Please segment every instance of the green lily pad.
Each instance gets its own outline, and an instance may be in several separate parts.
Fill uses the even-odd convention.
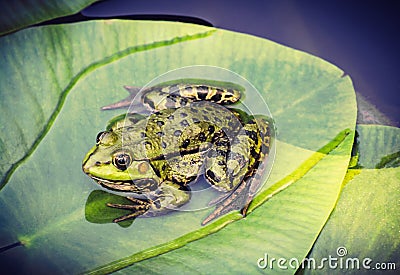
[[[358,166],[365,168],[377,168],[390,167],[399,167],[400,137],[400,129],[398,128],[388,126],[366,125],[357,125],[357,131],[359,134],[359,142],[358,147],[359,155]]]
[[[344,262],[343,268],[330,269],[328,264],[320,268],[317,273],[328,272],[334,274],[341,274],[345,273],[354,274],[364,273],[379,270],[389,274],[400,266],[400,239],[399,235],[400,221],[400,167],[393,168],[373,169],[349,169],[347,180],[337,205],[331,217],[322,231],[309,257],[314,259],[320,265],[322,258],[331,256],[340,259]],[[363,164],[373,166],[379,162],[383,155],[392,156],[398,150],[398,146],[399,128],[377,125],[358,125],[360,156],[364,156],[361,160]],[[306,273],[315,273],[315,269],[306,269]],[[349,265],[345,266],[347,261]]]
[[[58,1],[18,0],[13,1],[3,1],[1,10],[0,11],[0,35],[15,31],[21,28],[55,18],[70,15],[78,12],[87,6],[97,1],[98,0],[80,0]]]
[[[232,32],[179,23],[131,22],[113,20],[34,28],[3,37],[0,46],[6,57],[0,82],[1,114],[1,170],[3,188],[0,194],[0,245],[6,245],[20,242],[24,245],[0,253],[0,262],[13,262],[16,269],[35,270],[40,266],[53,272],[74,273],[90,270],[114,261],[121,267],[121,260],[136,254],[142,260],[154,248],[160,247],[167,250],[154,250],[153,258],[133,267],[145,271],[160,258],[160,266],[173,265],[183,253],[196,263],[180,262],[179,269],[189,270],[212,258],[208,263],[211,271],[221,267],[221,256],[232,255],[225,267],[244,272],[251,264],[253,269],[264,252],[287,257],[305,257],[333,208],[337,199],[350,157],[356,118],[355,95],[349,77],[344,77],[341,70],[318,58],[263,39]],[[236,211],[205,228],[199,224],[212,211],[176,212],[162,217],[142,219],[138,218],[127,228],[112,224],[95,224],[88,221],[85,215],[85,205],[90,194],[99,187],[81,171],[81,160],[92,145],[98,132],[104,129],[110,119],[122,111],[100,112],[100,107],[125,98],[122,85],[143,86],[155,77],[173,69],[199,64],[217,66],[229,69],[244,77],[258,89],[270,108],[278,131],[276,161],[268,181],[255,201],[252,213],[244,220]],[[237,248],[240,243],[255,251],[246,260],[237,262],[234,258],[245,259],[246,255]],[[188,241],[200,246],[188,255]],[[334,138],[346,129],[350,129],[340,140]],[[199,256],[205,248],[210,248],[203,258]],[[181,248],[163,256],[157,256],[177,248]],[[233,246],[217,245],[231,241]],[[233,237],[242,234],[235,244]],[[325,144],[333,144],[320,151]],[[265,240],[265,245],[260,245],[260,240]]]
[[[129,203],[129,200],[122,196],[115,195],[111,193],[101,190],[94,190],[89,195],[86,203],[85,212],[85,217],[88,222],[101,224],[108,223],[112,223],[114,219],[121,216],[129,213],[128,210],[117,209],[109,207],[106,207],[106,204],[110,202],[121,204],[125,204]],[[132,219],[117,223],[123,227],[127,227],[132,224],[134,220]]]

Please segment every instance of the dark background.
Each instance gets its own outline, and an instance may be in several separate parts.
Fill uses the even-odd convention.
[[[392,121],[393,125],[400,126],[400,101],[399,97],[400,87],[399,67],[400,55],[399,8],[395,1],[291,1],[287,0],[247,1],[234,1],[222,0],[218,1],[202,0],[195,1],[161,0],[106,0],[94,4],[81,12],[85,17],[109,17],[128,16],[125,18],[177,20],[181,21],[212,25],[216,27],[251,34],[269,39],[284,45],[307,52],[320,57],[336,65],[350,75],[353,81],[356,91],[361,93]]]

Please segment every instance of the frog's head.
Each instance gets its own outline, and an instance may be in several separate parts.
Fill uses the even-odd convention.
[[[99,133],[96,140],[96,144],[86,155],[83,161],[82,168],[85,173],[96,181],[101,185],[109,189],[121,191],[135,192],[139,193],[157,189],[157,177],[148,160],[139,157],[132,151],[131,146],[127,147],[122,147],[122,139],[120,135],[111,130]]]

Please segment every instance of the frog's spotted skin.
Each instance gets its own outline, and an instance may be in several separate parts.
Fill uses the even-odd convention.
[[[169,86],[150,88],[141,95],[141,104],[154,111],[150,116],[146,117],[136,114],[115,118],[105,131],[98,135],[96,145],[86,156],[83,162],[83,171],[107,189],[132,192],[145,195],[147,199],[130,198],[132,203],[128,205],[107,204],[111,207],[133,210],[131,214],[118,218],[116,222],[140,216],[144,217],[162,215],[187,203],[190,199],[189,183],[195,181],[203,172],[207,181],[216,189],[223,192],[229,192],[230,196],[223,202],[218,204],[216,210],[204,221],[207,222],[234,209],[242,209],[248,202],[248,194],[256,190],[258,186],[251,186],[249,178],[255,174],[259,165],[268,154],[270,138],[269,122],[264,118],[250,116],[242,111],[227,108],[220,105],[237,102],[240,98],[240,92],[236,90],[204,85],[177,84]],[[110,106],[117,108],[122,107],[121,102]]]

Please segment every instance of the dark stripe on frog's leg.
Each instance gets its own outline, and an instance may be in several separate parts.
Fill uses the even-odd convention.
[[[204,85],[179,85],[180,96],[194,99],[197,101],[204,100],[212,102],[219,104],[232,104],[238,101],[241,96],[240,91],[221,87],[210,86]]]
[[[143,90],[141,94],[141,99],[138,100],[132,108],[132,111],[138,112],[143,111],[145,106],[149,110],[160,110],[168,108],[177,108],[185,106],[191,102],[204,100],[220,104],[232,104],[236,102],[240,99],[241,95],[240,91],[235,89],[213,86],[194,84],[173,84],[175,85],[150,87]],[[130,94],[129,96],[122,100],[112,104],[102,107],[101,110],[109,110],[130,107],[133,100],[142,89],[140,87],[124,86],[124,87]]]
[[[158,111],[166,109],[173,109],[186,106],[190,103],[195,101],[195,99],[180,96],[179,93],[173,92],[175,93],[168,93],[156,90],[148,93],[143,96],[143,105],[147,107],[148,110]]]
[[[152,104],[155,106],[155,110],[161,110],[167,108],[177,108],[187,106],[189,103],[197,101],[208,101],[220,104],[232,104],[238,101],[241,96],[240,91],[228,88],[218,87],[205,85],[189,84],[177,84],[172,86],[158,87],[157,89],[151,90],[144,96],[145,103],[149,106]],[[153,100],[153,103],[149,102]]]
[[[269,155],[270,148],[271,144],[271,135],[272,127],[273,127],[270,122],[266,117],[262,116],[256,116],[254,120],[255,120],[261,136],[262,145],[261,150],[260,161],[261,161],[266,157]]]

